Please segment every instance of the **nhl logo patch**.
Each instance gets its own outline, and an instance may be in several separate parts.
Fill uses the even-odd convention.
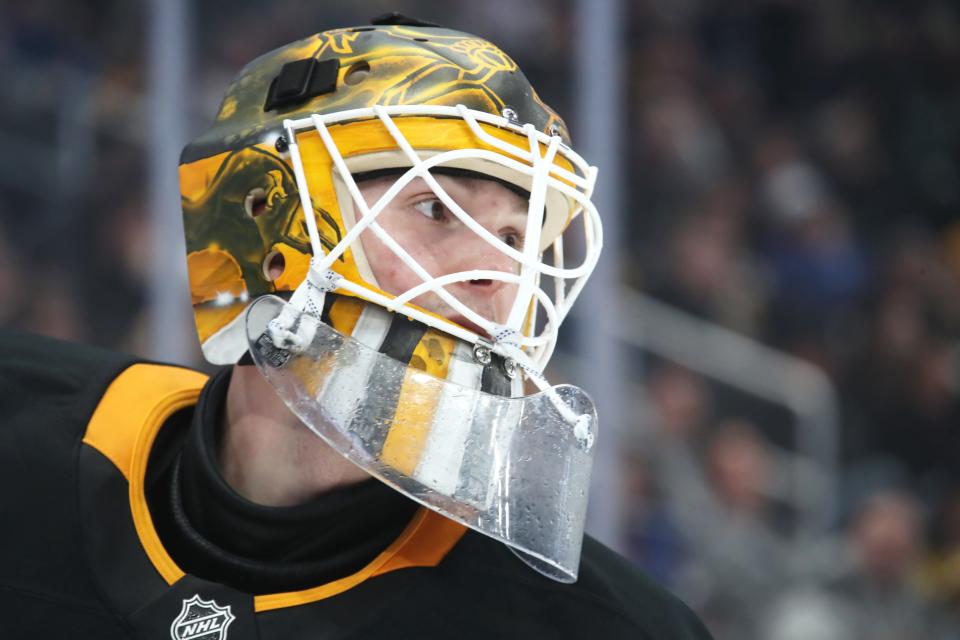
[[[181,613],[173,620],[170,628],[171,638],[175,640],[227,640],[227,627],[236,618],[231,612],[231,606],[220,607],[214,600],[206,601],[201,599],[199,595],[195,595],[191,598],[183,600]]]

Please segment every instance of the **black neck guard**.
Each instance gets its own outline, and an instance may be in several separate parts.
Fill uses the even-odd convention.
[[[176,429],[162,431],[151,455],[151,467],[149,475],[154,478],[147,495],[158,532],[170,555],[185,572],[256,594],[304,589],[347,576],[362,568],[394,541],[413,516],[417,505],[374,479],[334,490],[307,504],[290,507],[265,507],[248,501],[231,489],[220,474],[217,451],[231,369],[225,369],[212,378],[203,390],[187,433]]]

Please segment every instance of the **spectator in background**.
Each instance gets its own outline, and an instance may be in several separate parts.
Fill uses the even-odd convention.
[[[917,489],[928,499],[935,499],[943,487],[956,486],[960,476],[960,401],[956,393],[959,383],[956,346],[944,340],[928,338],[910,357],[905,368],[905,383],[903,391],[891,404],[889,412],[877,418],[878,439],[881,452],[898,457],[912,474]]]
[[[878,640],[905,640],[918,637],[932,637],[931,612],[914,580],[919,558],[921,523],[919,508],[915,500],[907,494],[889,491],[871,496],[856,515],[848,532],[851,549],[851,566],[827,583],[826,588],[839,601],[849,608],[854,637]]]
[[[842,319],[856,305],[863,290],[867,275],[866,259],[848,222],[848,214],[830,193],[823,173],[800,153],[800,143],[787,133],[775,132],[765,136],[756,146],[755,161],[759,170],[759,188],[766,232],[763,236],[759,250],[771,282],[768,321],[770,338],[778,345],[819,365],[828,371],[835,371],[838,367],[828,339]]]
[[[794,591],[774,607],[770,627],[771,637],[790,638],[789,632],[803,612],[818,615],[820,627],[830,632],[811,638],[890,640],[938,640],[952,638],[941,614],[929,602],[918,581],[921,541],[921,518],[918,504],[912,497],[899,491],[885,490],[874,493],[860,507],[846,532],[847,552],[839,557],[848,560],[835,565],[832,575],[824,577],[818,588]]]
[[[690,498],[677,497],[676,504],[683,505],[682,531],[690,543],[698,569],[688,574],[686,587],[699,594],[702,604],[701,612],[716,635],[723,638],[762,639],[757,611],[765,610],[790,578],[790,553],[784,540],[773,525],[772,504],[769,495],[774,481],[771,451],[753,425],[743,420],[728,420],[714,426],[703,465],[706,469],[702,503],[693,505]]]
[[[660,486],[653,472],[655,467],[645,447],[635,446],[626,455],[624,464],[623,493],[625,497],[624,536],[627,557],[638,565],[660,583],[675,589],[680,575],[689,559],[689,552],[666,497],[664,489]]]
[[[959,368],[956,346],[960,331],[960,312],[956,309],[960,295],[960,281],[927,234],[905,234],[888,252],[882,277],[877,283],[871,310],[872,329],[856,349],[841,382],[847,413],[844,429],[847,458],[854,460],[876,455],[898,458],[911,474],[911,488],[932,504],[960,480],[960,434],[955,427],[960,423]]]
[[[628,556],[665,584],[675,586],[688,558],[686,541],[674,511],[676,507],[674,500],[676,489],[669,486],[670,478],[676,475],[686,478],[689,472],[697,473],[697,462],[690,447],[698,438],[711,406],[708,387],[703,379],[680,367],[666,365],[658,368],[647,387],[646,400],[638,407],[648,416],[643,422],[651,427],[649,431],[634,434],[625,462],[624,495],[628,496],[625,518],[625,539],[628,546]],[[681,490],[696,492],[700,487],[695,484]]]
[[[685,550],[674,578],[677,588],[691,601],[717,638],[762,639],[758,613],[774,599],[791,574],[788,548],[772,523],[771,487],[776,482],[771,450],[755,427],[747,421],[733,418],[710,426],[711,402],[709,388],[703,379],[682,368],[668,365],[657,369],[650,378],[648,400],[653,432],[648,446],[650,475],[641,475],[647,500],[654,490],[666,508],[665,514],[656,513],[647,505],[647,543],[656,525],[661,531],[675,528],[682,542],[671,547]]]
[[[839,608],[839,621],[851,637],[875,640],[911,640],[915,638],[929,638],[933,640],[949,637],[942,615],[931,605],[918,580],[921,556],[921,517],[919,503],[910,495],[897,490],[887,490],[875,493],[866,500],[856,514],[847,532],[849,549],[847,566],[838,566],[835,574],[823,582],[823,589]]]

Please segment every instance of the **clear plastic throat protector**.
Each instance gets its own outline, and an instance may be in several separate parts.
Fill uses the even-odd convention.
[[[440,379],[371,348],[276,297],[265,296],[252,303],[246,315],[246,332],[254,363],[294,414],[322,439],[355,464],[408,497],[449,518],[508,545],[533,568],[556,581],[571,582],[577,579],[597,421],[593,402],[583,390],[563,384],[533,395],[509,398],[482,392],[471,372],[469,344],[454,356],[447,379]],[[298,334],[309,339],[292,350],[275,343],[268,325],[282,313],[294,319]],[[587,417],[574,429],[569,416]]]

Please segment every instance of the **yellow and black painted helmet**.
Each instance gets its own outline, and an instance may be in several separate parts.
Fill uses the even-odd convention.
[[[427,112],[393,119],[411,146],[426,156],[467,146],[486,150],[505,143],[529,150],[530,144],[523,127],[535,129],[545,139],[559,139],[561,151],[552,162],[567,175],[583,177],[585,170],[572,157],[567,129],[560,117],[544,103],[512,59],[492,43],[477,37],[393,14],[366,26],[329,30],[281,47],[252,61],[230,82],[212,127],[182,150],[180,178],[190,291],[204,356],[216,365],[236,362],[248,347],[241,327],[243,311],[253,299],[266,294],[290,294],[305,280],[313,251],[283,124],[311,117],[353,113],[374,107],[414,106],[456,108],[489,115],[507,124],[476,123],[490,139],[477,140],[477,130],[463,120]],[[356,219],[338,177],[335,163],[314,132],[297,135],[320,242],[326,251],[338,245]],[[340,119],[328,132],[353,172],[410,166],[381,122],[368,116]],[[560,194],[547,201],[542,246],[558,237],[582,206]],[[347,247],[331,267],[348,280],[378,289],[358,247]],[[327,320],[346,333],[363,308],[362,295],[334,296]],[[495,163],[474,161],[460,166],[527,189],[531,178],[514,175]]]

